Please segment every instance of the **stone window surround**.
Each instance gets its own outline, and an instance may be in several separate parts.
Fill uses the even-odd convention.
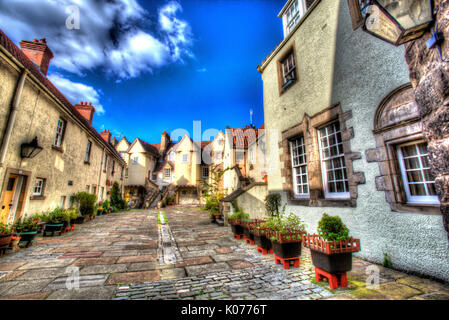
[[[287,196],[288,204],[293,205],[320,207],[356,207],[356,201],[358,193],[356,185],[365,183],[365,177],[363,172],[354,172],[353,169],[352,161],[361,159],[361,152],[351,152],[350,140],[354,138],[354,132],[353,128],[347,128],[345,122],[353,117],[351,111],[343,112],[339,103],[317,113],[311,117],[305,114],[302,121],[296,125],[282,132],[282,139],[278,146],[281,148],[280,160],[283,165],[281,172],[281,176],[283,180],[283,190],[287,192]],[[324,196],[324,188],[321,167],[321,159],[319,151],[318,130],[322,127],[337,120],[340,122],[343,144],[344,154],[349,183],[350,198],[346,199],[326,199]],[[302,134],[305,140],[308,172],[309,174],[309,191],[310,197],[305,199],[294,198],[290,142],[290,140]]]
[[[41,194],[34,194],[34,186],[33,184],[33,189],[32,193],[30,197],[30,200],[44,200],[46,199],[45,192],[47,181],[47,179],[41,177],[37,177],[36,176],[35,181],[38,179],[41,179],[43,182]]]
[[[365,150],[366,162],[377,162],[379,166],[379,171],[380,175],[375,178],[376,189],[379,191],[384,191],[386,200],[393,212],[400,212],[439,215],[441,214],[438,204],[416,204],[407,202],[404,183],[402,178],[397,151],[397,146],[406,143],[422,140],[427,141],[422,130],[422,125],[420,117],[418,115],[396,124],[382,127],[380,118],[389,101],[394,97],[411,88],[409,83],[397,88],[387,95],[382,101],[376,111],[373,134],[375,134],[376,148]]]
[[[61,120],[62,120],[64,124],[63,130],[62,131],[61,142],[59,146],[55,145],[53,141],[53,143],[51,147],[52,149],[62,153],[64,152],[63,149],[64,142],[68,124],[69,123],[65,117],[61,115],[58,119],[58,123],[60,119]]]
[[[298,61],[295,47],[295,43],[293,40],[290,45],[287,48],[283,55],[278,58],[277,63],[278,86],[279,92],[279,96],[280,96],[286,92],[296,84],[299,82],[298,71]],[[291,54],[293,54],[293,56],[295,64],[295,82],[287,87],[288,88],[283,89],[284,82],[283,81],[283,75],[282,62]]]

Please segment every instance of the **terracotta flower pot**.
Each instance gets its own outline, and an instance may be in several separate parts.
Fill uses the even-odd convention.
[[[11,233],[9,234],[4,234],[0,235],[0,252],[4,252],[9,246],[12,239],[13,234]]]

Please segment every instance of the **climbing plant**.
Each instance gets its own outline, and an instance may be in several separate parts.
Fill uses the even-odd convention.
[[[216,166],[209,169],[209,174],[210,178],[208,182],[206,179],[200,180],[202,191],[203,189],[202,196],[205,201],[205,205],[204,205],[203,209],[207,210],[213,213],[220,214],[220,201],[225,195],[220,189],[220,184],[223,177],[225,173],[229,168],[222,170]]]

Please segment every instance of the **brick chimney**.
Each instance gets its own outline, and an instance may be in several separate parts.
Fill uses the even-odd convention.
[[[161,134],[161,138],[160,149],[159,151],[162,156],[165,152],[168,146],[171,141],[170,137],[166,131],[163,131]]]
[[[44,38],[40,40],[34,39],[31,41],[21,40],[20,45],[23,53],[31,60],[35,63],[42,73],[43,73],[46,77],[50,62],[50,60],[54,57],[52,52],[46,43],[46,39]]]
[[[95,112],[95,108],[92,105],[92,103],[83,102],[79,102],[81,103],[74,106],[79,113],[87,120],[89,121],[90,125],[92,125],[93,116]]]
[[[101,132],[101,135],[104,140],[108,143],[112,142],[111,141],[111,137],[112,135],[109,130],[103,130],[105,131]]]

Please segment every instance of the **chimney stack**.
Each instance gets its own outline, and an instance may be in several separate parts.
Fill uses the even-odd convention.
[[[79,102],[81,103],[74,106],[79,113],[87,120],[88,120],[90,125],[92,125],[93,116],[95,112],[95,108],[92,105],[92,103],[83,102]]]
[[[52,52],[46,43],[46,39],[44,38],[40,40],[34,39],[31,41],[21,40],[20,45],[23,53],[36,65],[46,77],[48,69],[49,68],[50,60],[54,57]]]
[[[108,143],[112,142],[111,141],[111,137],[112,135],[109,130],[103,130],[105,131],[101,132],[101,135],[104,140]]]
[[[164,130],[161,134],[161,138],[160,149],[159,151],[161,155],[163,155],[168,147],[171,141],[171,139],[167,132],[165,131]]]

